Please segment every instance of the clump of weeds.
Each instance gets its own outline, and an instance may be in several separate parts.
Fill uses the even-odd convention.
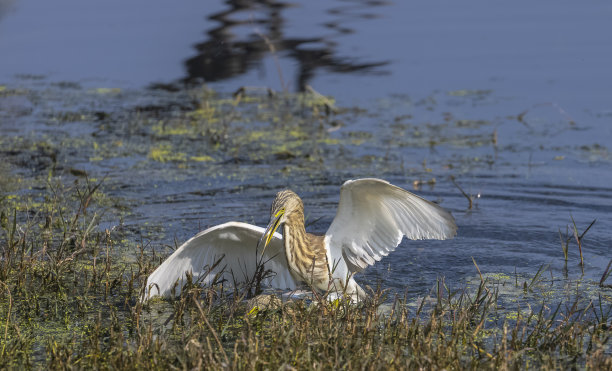
[[[190,283],[174,299],[155,299],[143,304],[140,300],[147,276],[163,258],[150,252],[145,243],[128,243],[117,230],[99,228],[100,215],[105,211],[97,207],[95,194],[104,186],[88,186],[50,187],[36,208],[28,208],[17,198],[2,198],[2,231],[0,235],[0,368],[29,368],[266,369],[292,368],[311,369],[365,368],[370,369],[513,369],[535,367],[550,369],[580,368],[609,369],[612,365],[610,338],[610,293],[603,287],[595,299],[572,294],[557,302],[528,300],[520,295],[537,296],[546,286],[541,278],[526,291],[519,289],[512,309],[500,293],[500,285],[481,274],[478,286],[452,289],[441,279],[426,298],[391,297],[382,288],[370,289],[370,298],[357,304],[341,300],[329,301],[316,295],[309,299],[285,299],[275,296],[245,301],[245,293]],[[131,251],[128,257],[118,251]]]

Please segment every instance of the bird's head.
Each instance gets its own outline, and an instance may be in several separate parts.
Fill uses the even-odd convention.
[[[263,235],[262,236],[258,245],[261,244],[261,241],[265,241],[264,247],[261,254],[271,241],[274,234],[280,225],[285,223],[293,215],[300,212],[303,216],[303,203],[297,194],[290,190],[284,190],[277,193],[276,197],[271,206],[270,221]]]

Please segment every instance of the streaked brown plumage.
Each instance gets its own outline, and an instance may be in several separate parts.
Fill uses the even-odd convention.
[[[287,261],[291,269],[291,272],[295,279],[305,282],[314,287],[320,290],[329,290],[330,274],[327,253],[324,242],[324,236],[315,235],[305,231],[303,202],[297,194],[290,190],[285,190],[278,193],[272,205],[271,214],[272,219],[280,212],[282,212],[281,219],[278,220],[279,224],[283,224],[284,245]]]

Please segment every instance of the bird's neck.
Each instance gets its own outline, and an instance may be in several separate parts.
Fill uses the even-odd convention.
[[[284,232],[285,248],[289,250],[289,246],[294,244],[298,241],[306,241],[306,234],[304,220],[304,214],[299,212],[295,212],[288,216],[287,220],[284,224]]]
[[[288,263],[293,273],[297,274],[297,278],[321,290],[328,289],[329,273],[328,261],[323,236],[316,236],[305,231],[303,212],[298,214],[294,214],[284,223],[284,243],[285,251]]]
[[[289,216],[284,224],[283,236],[285,251],[288,263],[293,270],[298,272],[304,269],[299,268],[305,264],[302,262],[304,259],[304,252],[308,250],[306,233],[304,223],[304,218],[303,214],[298,212],[299,213],[293,213]]]

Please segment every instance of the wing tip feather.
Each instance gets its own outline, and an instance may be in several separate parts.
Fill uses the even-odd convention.
[[[351,272],[357,272],[373,264],[398,246],[405,236],[410,239],[449,239],[456,236],[458,227],[452,214],[439,205],[423,198],[411,192],[396,186],[385,180],[374,178],[364,178],[345,181],[341,187],[340,202],[336,216],[327,233],[329,240],[328,244],[332,257],[342,256]],[[392,223],[392,228],[387,228],[377,232],[390,234],[397,230],[397,238],[384,238],[374,233],[380,228],[380,223],[369,221],[359,224],[359,214],[374,210],[376,221],[385,224]],[[351,226],[347,232],[347,224]],[[357,216],[358,220],[353,219]]]

